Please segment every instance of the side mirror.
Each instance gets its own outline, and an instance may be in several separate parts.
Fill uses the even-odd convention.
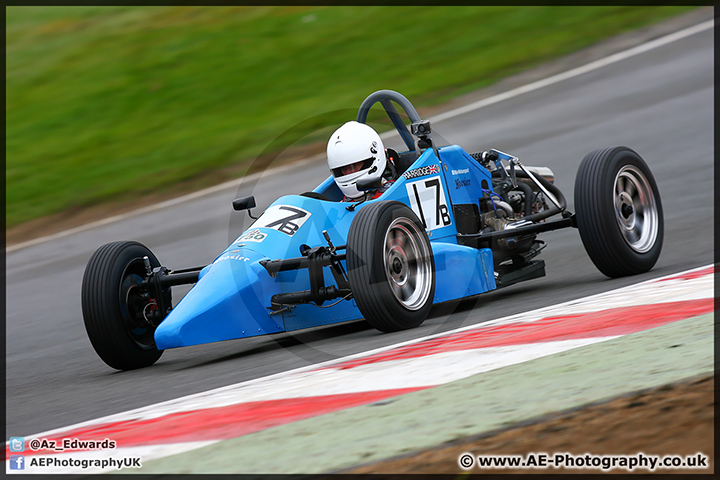
[[[234,210],[238,211],[247,210],[256,207],[256,203],[254,197],[255,196],[245,196],[247,197],[242,197],[235,199],[232,203]]]
[[[254,196],[245,196],[247,197],[242,197],[235,199],[232,203],[234,210],[238,211],[247,210],[249,217],[255,220],[259,217],[253,216],[249,209],[256,207]]]

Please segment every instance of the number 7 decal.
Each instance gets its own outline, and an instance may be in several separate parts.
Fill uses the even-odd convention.
[[[262,227],[276,230],[292,237],[297,231],[311,216],[311,212],[298,207],[286,205],[276,205],[268,208],[252,225],[255,230]]]

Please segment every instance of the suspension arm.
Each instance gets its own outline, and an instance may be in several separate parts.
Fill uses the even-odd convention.
[[[274,309],[279,308],[283,305],[288,305],[314,302],[318,306],[322,305],[326,300],[331,300],[338,297],[347,297],[352,293],[344,270],[340,261],[346,259],[346,254],[335,254],[336,249],[345,249],[345,245],[335,248],[329,241],[331,248],[320,246],[305,250],[302,257],[273,260],[264,260],[259,263],[268,271],[271,276],[276,276],[278,272],[306,268],[308,271],[311,289],[302,291],[277,294],[272,297],[271,301]],[[323,267],[329,267],[337,285],[325,286]]]
[[[526,234],[533,234],[570,227],[577,227],[575,216],[574,214],[569,217],[540,223],[536,223],[510,228],[504,230],[481,233],[467,234],[457,234],[458,238],[477,240],[490,240],[518,236]]]

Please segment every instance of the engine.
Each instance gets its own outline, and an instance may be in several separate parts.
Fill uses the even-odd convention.
[[[493,177],[493,192],[486,191],[480,203],[480,232],[508,230],[540,221],[554,213],[543,190],[522,170],[508,173],[503,166],[490,171]],[[544,242],[536,238],[537,234],[526,234],[496,239],[492,246],[496,265],[510,262],[523,263],[535,256],[545,247]],[[526,167],[551,193],[557,189],[554,185],[554,174],[548,167]]]

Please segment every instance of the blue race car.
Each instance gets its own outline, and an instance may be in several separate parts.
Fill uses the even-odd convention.
[[[356,121],[365,124],[371,107],[380,102],[408,149],[393,155],[396,181],[377,199],[342,203],[343,195],[331,175],[310,193],[283,196],[273,203],[208,266],[176,270],[165,268],[148,248],[138,242],[122,241],[102,245],[89,260],[82,283],[82,310],[87,333],[96,352],[112,369],[127,370],[155,364],[164,349],[282,332],[364,318],[374,327],[386,333],[422,325],[433,305],[465,298],[545,275],[544,262],[537,257],[546,243],[536,237],[543,232],[569,227],[577,228],[589,256],[600,271],[613,278],[651,270],[660,254],[663,236],[663,212],[655,180],[643,159],[628,147],[613,147],[589,153],[580,165],[575,184],[575,213],[570,212],[549,168],[524,166],[516,157],[497,150],[469,154],[457,145],[437,146],[433,141],[430,123],[421,119],[412,104],[398,92],[383,90],[372,94],[361,104]],[[173,309],[171,286],[195,284]],[[256,204],[253,196],[235,199],[234,209],[250,211]],[[401,106],[411,123],[409,129],[393,104]],[[370,190],[379,185],[358,185],[359,189]]]

